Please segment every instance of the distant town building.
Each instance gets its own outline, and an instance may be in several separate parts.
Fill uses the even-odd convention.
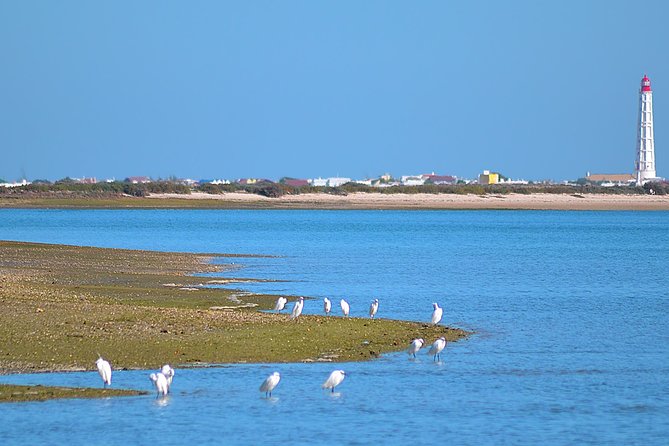
[[[364,180],[354,180],[353,182],[357,184],[360,184],[368,186],[372,186],[373,180],[371,179],[366,179]]]
[[[351,182],[351,178],[335,177],[328,178],[324,179],[319,177],[320,178],[308,180],[312,186],[323,187],[338,187],[344,184]]]
[[[628,174],[592,174],[588,173],[588,174],[585,178],[586,181],[591,183],[603,185],[629,185],[635,182],[635,176]]]
[[[457,183],[457,177],[448,175],[437,175],[433,173],[429,174],[423,175],[426,184],[428,183],[438,185],[451,185]]]
[[[75,179],[78,183],[83,184],[95,184],[97,183],[97,179],[94,177],[86,178],[88,177],[84,177],[80,179]]]
[[[493,173],[488,170],[484,170],[482,174],[479,175],[479,179],[478,180],[479,184],[486,184],[484,185],[497,184],[499,181],[499,174],[497,173]]]
[[[25,186],[30,184],[32,183],[26,180],[27,179],[23,179],[19,182],[14,182],[10,183],[8,182],[4,183],[0,183],[0,187],[10,188],[14,187]]]
[[[308,186],[309,184],[309,180],[303,179],[287,178],[281,179],[281,183],[293,187],[297,187]]]
[[[401,176],[400,179],[401,184],[405,186],[414,186],[423,185],[425,182],[425,178],[421,175],[408,175],[404,176]]]
[[[374,187],[383,188],[387,188],[395,186],[401,186],[402,184],[401,182],[397,181],[389,181],[385,182],[378,179],[376,180],[372,180],[372,186]]]
[[[351,178],[339,177],[330,177],[332,178],[328,178],[328,182],[327,182],[329,187],[338,187],[343,185],[352,181]]]
[[[152,181],[150,177],[144,176],[132,176],[134,177],[129,177],[125,179],[125,182],[136,184],[150,183]]]
[[[447,175],[437,175],[433,172],[428,174],[415,175],[411,175],[401,176],[400,179],[401,184],[407,186],[416,186],[426,184],[444,185],[453,184],[457,183],[457,178],[453,176]]]
[[[520,179],[516,180],[510,179],[504,179],[500,178],[498,184],[513,185],[525,185],[529,184],[529,181]]]
[[[238,180],[237,181],[238,184],[247,185],[251,185],[261,183],[272,183],[274,182],[268,179],[258,178],[243,178]]]
[[[642,185],[647,182],[656,179],[656,172],[654,146],[653,111],[652,92],[650,80],[645,74],[641,82],[641,86],[639,96],[638,122],[636,151],[635,174],[635,180],[637,185]]]

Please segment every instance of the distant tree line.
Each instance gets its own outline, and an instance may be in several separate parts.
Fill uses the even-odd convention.
[[[669,183],[665,182],[649,182],[644,185],[643,188],[646,193],[657,195],[665,195],[669,194]]]
[[[28,194],[37,195],[41,194],[66,193],[75,194],[79,196],[99,197],[108,196],[117,196],[126,195],[138,197],[143,197],[153,193],[166,193],[191,194],[191,188],[186,185],[166,181],[146,183],[114,182],[105,182],[90,184],[85,184],[76,182],[68,178],[52,183],[44,180],[36,181],[27,185],[8,188],[0,188],[0,194],[8,195],[13,194]]]
[[[566,185],[544,184],[513,185],[497,184],[491,185],[469,184],[442,185],[428,184],[413,186],[406,186],[374,187],[356,183],[348,183],[335,189],[332,193],[338,193],[345,194],[359,192],[389,194],[457,194],[461,195],[472,194],[480,195],[491,194],[505,195],[510,194],[532,194],[537,193],[560,194],[642,194],[649,193],[645,188],[633,186],[619,186],[607,187],[592,185]]]
[[[125,196],[143,197],[152,194],[162,193],[189,194],[194,191],[212,194],[220,194],[228,192],[243,192],[275,198],[287,195],[295,195],[311,193],[321,193],[337,195],[345,195],[356,192],[386,194],[474,194],[478,195],[493,194],[532,194],[536,193],[559,194],[652,194],[662,195],[669,194],[669,183],[648,183],[643,186],[619,186],[607,187],[586,184],[578,185],[533,184],[523,185],[512,185],[498,184],[490,185],[468,184],[442,185],[428,184],[413,186],[374,187],[357,183],[348,183],[338,187],[294,186],[279,182],[262,181],[252,184],[231,183],[227,184],[214,184],[208,183],[192,186],[173,181],[158,181],[147,183],[133,183],[125,181],[105,182],[90,184],[83,184],[67,178],[52,183],[45,180],[37,180],[28,185],[9,188],[0,187],[0,195],[17,195],[24,194],[33,195],[66,194],[86,197]]]

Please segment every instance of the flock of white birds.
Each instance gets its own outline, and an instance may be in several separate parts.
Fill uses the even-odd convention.
[[[302,313],[304,305],[304,297],[299,297],[293,304],[290,319],[297,319]],[[441,320],[443,315],[443,310],[437,303],[433,303],[433,310],[431,318],[431,323],[434,325],[438,324]],[[274,311],[280,313],[285,309],[288,302],[286,297],[279,297],[276,302],[274,307]],[[368,313],[370,318],[374,318],[378,311],[379,307],[379,299],[373,299],[370,304]],[[340,299],[340,307],[344,317],[349,317],[350,311],[350,304],[344,299]],[[326,316],[330,315],[332,308],[332,302],[327,297],[323,299],[323,309]]]
[[[149,378],[153,383],[158,396],[165,396],[169,393],[175,372],[173,368],[166,364],[161,367],[160,371],[150,374]],[[110,363],[100,356],[95,363],[103,383],[104,388],[111,385],[112,371]],[[322,385],[322,389],[328,389],[334,393],[336,387],[342,383],[346,375],[345,370],[333,370]],[[273,391],[281,380],[280,372],[274,372],[265,379],[259,389],[267,397],[271,397]],[[445,337],[439,337],[431,346],[428,352],[436,361],[440,360],[440,355],[447,343]],[[408,348],[408,354],[416,358],[416,353],[424,346],[425,342],[422,338],[413,339]],[[304,304],[304,297],[299,297],[294,304],[290,318],[295,320],[301,315]],[[431,324],[436,325],[442,320],[443,310],[437,303],[433,303],[433,310],[431,318]],[[374,318],[379,308],[379,299],[374,299],[371,303],[369,309],[369,317]],[[286,297],[279,297],[276,302],[274,310],[280,312],[286,307],[287,301]],[[341,298],[340,305],[344,317],[348,317],[350,312],[350,304],[345,300]],[[330,314],[332,305],[328,298],[324,298],[323,307],[326,315]]]

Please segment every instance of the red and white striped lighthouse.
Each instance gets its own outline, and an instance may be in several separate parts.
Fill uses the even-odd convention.
[[[641,185],[656,178],[655,156],[654,147],[653,111],[651,81],[645,74],[641,82],[639,105],[638,126],[635,169],[636,184]]]

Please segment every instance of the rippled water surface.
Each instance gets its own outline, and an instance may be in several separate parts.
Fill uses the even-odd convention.
[[[318,388],[335,366],[331,364],[255,364],[177,371],[171,397],[158,401],[152,396],[95,400],[72,400],[0,405],[0,444],[83,444],[104,438],[106,443],[219,444],[299,443],[322,444],[414,443],[501,444],[666,444],[669,432],[669,212],[389,211],[148,211],[0,210],[0,239],[159,250],[267,254],[279,257],[233,259],[243,267],[232,275],[288,281],[249,285],[249,290],[350,300],[353,315],[364,316],[372,298],[379,297],[381,317],[428,321],[433,301],[444,306],[444,323],[474,330],[478,333],[466,341],[448,345],[442,362],[435,364],[423,351],[415,362],[402,353],[387,355],[373,362],[340,364],[350,374],[334,396]],[[0,376],[0,382],[88,386],[98,386],[97,372],[82,373]],[[114,387],[152,389],[145,371],[121,371],[114,374]],[[263,399],[257,389],[264,377],[278,369],[283,377],[272,399]],[[319,313],[320,302],[305,302],[305,313]]]

